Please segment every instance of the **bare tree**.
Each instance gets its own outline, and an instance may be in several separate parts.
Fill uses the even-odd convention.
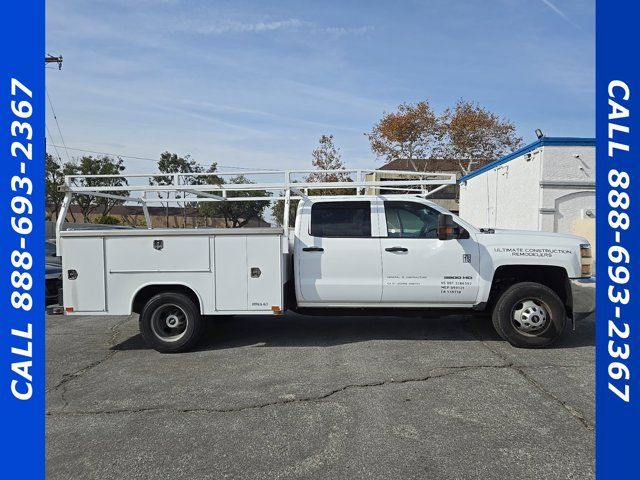
[[[334,144],[333,135],[322,135],[319,140],[319,144],[312,152],[312,165],[318,170],[306,176],[305,181],[310,182],[346,182],[351,181],[349,174],[345,171],[345,173],[337,172],[322,172],[327,170],[346,170],[345,166],[342,160],[340,150]],[[284,201],[276,201],[271,209],[272,216],[279,225],[283,225],[284,215]],[[324,189],[310,191],[309,195],[349,194],[354,193],[350,190],[340,189]],[[298,202],[294,200],[290,203],[289,221],[289,225],[294,225],[296,212]]]

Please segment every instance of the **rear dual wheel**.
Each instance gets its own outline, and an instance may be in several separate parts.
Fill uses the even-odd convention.
[[[186,351],[195,346],[202,336],[204,329],[204,323],[197,306],[190,297],[180,293],[166,292],[155,295],[145,305],[140,315],[140,331],[147,344],[156,350],[163,353],[174,353]]]
[[[495,329],[500,336],[514,346],[525,348],[542,348],[550,345],[562,335],[566,324],[566,310],[562,301],[554,291],[544,285],[533,282],[522,282],[511,286],[504,291],[497,301],[492,313],[492,320]]]

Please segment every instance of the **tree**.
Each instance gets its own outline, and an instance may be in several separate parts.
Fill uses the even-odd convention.
[[[204,185],[220,185],[224,183],[224,180],[219,176],[214,174],[217,170],[217,163],[213,162],[208,168],[205,173],[211,173],[211,175],[200,176],[193,179],[197,184]],[[206,227],[208,224],[208,218],[213,214],[217,214],[216,209],[209,204],[216,202],[203,202],[198,204],[198,210],[204,217],[204,223]],[[218,194],[221,192],[209,192],[208,193]]]
[[[515,125],[511,122],[483,108],[476,103],[460,99],[453,108],[447,107],[441,117],[443,140],[437,152],[443,157],[456,159],[464,175],[477,168],[517,149],[522,145],[522,138],[517,136]]]
[[[425,100],[413,105],[404,103],[398,106],[397,112],[385,113],[382,118],[373,128],[371,132],[367,134],[372,150],[378,158],[382,158],[388,161],[405,158],[415,171],[419,170],[413,160],[430,157],[437,146],[441,135],[439,121],[437,116],[430,107],[429,103]]]
[[[203,167],[198,164],[188,154],[183,157],[179,156],[175,153],[165,151],[160,156],[158,163],[158,170],[163,174],[192,173],[203,173]],[[174,185],[174,176],[167,175],[154,177],[149,180],[150,185],[157,185],[161,186]],[[158,192],[159,198],[168,198],[165,207],[165,211],[166,227],[169,228],[169,193],[164,194]],[[201,181],[195,177],[189,177],[188,184],[196,184]],[[186,225],[186,202],[183,206],[183,221]],[[215,171],[216,165],[217,164],[213,163],[212,166]]]
[[[279,200],[274,202],[271,208],[271,215],[276,224],[280,226],[284,226],[284,214],[285,200]],[[297,200],[290,200],[289,219],[289,226],[294,226],[297,208],[299,201]]]
[[[46,152],[45,159],[45,202],[47,206],[51,206],[52,210],[48,218],[53,218],[54,213],[57,216],[60,210],[65,193],[58,190],[64,185],[64,175],[62,166],[53,156]]]
[[[108,156],[95,157],[91,156],[82,156],[79,161],[67,163],[63,166],[63,173],[66,175],[117,175],[122,173],[125,169],[124,163],[121,158],[114,159]],[[100,197],[96,197],[89,195],[74,195],[74,202],[79,206],[84,222],[87,222],[90,214],[97,210],[99,210],[103,217],[107,216],[112,209],[119,200]],[[75,180],[76,185],[88,187],[109,186],[124,186],[128,184],[124,177],[115,177],[113,178],[84,178]],[[122,196],[128,196],[130,192],[124,191],[106,191],[105,193]]]
[[[224,218],[226,227],[237,228],[243,227],[253,219],[260,219],[269,202],[268,198],[264,201],[222,201],[206,202],[200,203],[199,210],[205,215]],[[231,191],[227,192],[227,198],[242,197],[268,197],[268,193],[263,190],[252,190],[248,191]],[[244,184],[253,183],[241,174],[230,179],[228,184]],[[225,184],[224,180],[220,179],[220,184]]]
[[[346,170],[342,160],[340,150],[333,144],[333,135],[322,135],[319,140],[319,145],[312,151],[312,164],[318,171],[329,170]],[[313,172],[306,177],[306,182],[327,182],[350,181],[348,173],[333,172],[329,173]]]
[[[335,172],[323,173],[322,170],[346,170],[342,161],[340,149],[334,146],[333,135],[322,135],[319,140],[319,145],[312,151],[312,164],[318,171],[309,174],[305,179],[306,182],[345,182],[352,181],[348,173]],[[283,225],[284,215],[284,201],[281,200],[274,203],[271,209],[272,216],[279,225]],[[310,190],[309,195],[322,195],[353,194],[352,190],[340,189],[323,189],[321,190]],[[294,200],[290,202],[289,221],[289,225],[294,225],[298,201]]]

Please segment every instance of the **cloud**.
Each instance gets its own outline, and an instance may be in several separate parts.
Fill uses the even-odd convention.
[[[352,34],[362,34],[367,33],[374,30],[374,26],[368,25],[367,26],[355,27],[330,27],[320,28],[318,31],[330,34],[334,34],[339,36],[343,35]]]
[[[294,31],[303,30],[312,34],[327,34],[336,36],[340,36],[352,34],[356,35],[366,33],[372,31],[374,27],[369,25],[354,27],[321,26],[314,23],[295,18],[272,21],[262,21],[250,23],[232,21],[221,23],[193,23],[183,26],[182,30],[187,30],[205,35],[242,34],[246,33],[251,34],[256,34],[279,31]]]
[[[309,23],[294,18],[291,19],[267,22],[243,23],[239,22],[229,22],[221,24],[200,25],[192,29],[198,33],[207,34],[244,33],[257,33],[280,30],[295,30]]]
[[[572,25],[577,28],[581,28],[573,21],[560,9],[553,3],[549,0],[541,0],[542,2],[543,3],[558,15],[566,21]]]

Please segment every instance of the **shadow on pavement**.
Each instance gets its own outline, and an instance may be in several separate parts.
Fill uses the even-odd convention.
[[[500,340],[493,327],[489,318],[457,315],[434,318],[376,316],[353,317],[349,316],[309,316],[289,313],[281,317],[261,316],[231,317],[218,320],[214,317],[210,320],[205,338],[196,351],[226,349],[252,345],[262,347],[281,347],[330,346],[376,340],[413,340],[426,342],[433,341],[491,341]],[[595,345],[595,330],[594,317],[592,316],[576,324],[576,330],[572,332],[570,322],[564,335],[552,348],[563,349],[590,346]],[[112,350],[134,350],[149,349],[139,333],[113,346]]]

